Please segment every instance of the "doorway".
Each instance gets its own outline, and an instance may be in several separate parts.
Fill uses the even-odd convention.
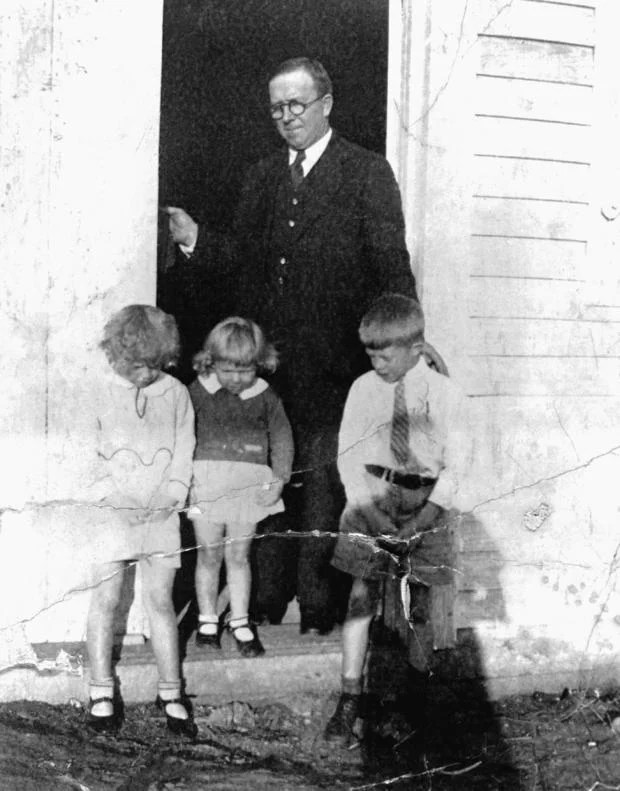
[[[197,220],[223,232],[230,226],[245,169],[282,143],[267,113],[267,75],[281,61],[300,54],[319,58],[334,82],[335,105],[331,118],[333,126],[346,138],[372,150],[385,154],[389,0],[205,0],[164,0],[160,148],[160,203],[182,206]],[[166,255],[165,233],[160,234],[160,268]]]

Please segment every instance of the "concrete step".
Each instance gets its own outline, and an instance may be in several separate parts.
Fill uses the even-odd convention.
[[[199,703],[219,704],[233,700],[256,701],[267,699],[285,701],[292,696],[304,693],[328,693],[339,688],[341,664],[340,630],[336,629],[328,636],[300,635],[298,624],[283,624],[278,626],[261,626],[259,632],[267,653],[263,657],[246,659],[240,656],[231,635],[223,634],[221,651],[196,646],[193,634],[186,647],[183,669],[187,692]],[[55,704],[66,703],[71,699],[84,700],[87,696],[88,662],[84,643],[38,643],[34,647],[37,658],[49,668],[19,667],[8,670],[0,675],[0,701],[37,700]],[[156,696],[157,671],[150,643],[146,641],[139,645],[121,645],[118,650],[120,654],[116,667],[123,698],[127,703],[152,701]]]

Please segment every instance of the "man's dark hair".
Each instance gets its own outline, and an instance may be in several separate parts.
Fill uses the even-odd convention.
[[[301,69],[307,72],[312,78],[320,96],[333,93],[333,88],[331,78],[322,64],[319,60],[302,56],[288,59],[281,63],[269,76],[268,82],[281,75],[291,73]]]

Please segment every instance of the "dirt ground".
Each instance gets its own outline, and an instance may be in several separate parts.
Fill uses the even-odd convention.
[[[472,685],[457,687],[431,680],[425,693],[416,688],[418,706],[412,707],[408,695],[367,701],[365,737],[347,750],[327,750],[319,735],[336,701],[333,696],[299,698],[290,705],[266,702],[252,706],[241,701],[219,706],[194,705],[194,714],[199,733],[193,744],[168,734],[163,717],[152,705],[127,706],[123,726],[117,735],[91,734],[84,726],[84,712],[77,701],[61,706],[27,702],[0,705],[0,788],[9,791],[38,791],[77,789],[84,791],[226,791],[234,789],[297,789],[414,789],[440,791],[451,789],[511,789],[581,791],[620,789],[620,737],[611,725],[620,707],[620,695],[565,691],[555,695],[541,694],[509,698],[493,704],[483,700]]]

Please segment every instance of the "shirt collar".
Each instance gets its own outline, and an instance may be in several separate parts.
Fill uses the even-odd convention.
[[[302,167],[304,172],[304,176],[306,176],[322,155],[330,142],[333,132],[330,127],[325,135],[305,150],[305,159],[303,160]],[[297,155],[298,151],[294,149],[289,149],[289,165],[292,165]]]
[[[214,372],[209,374],[202,374],[198,376],[198,381],[210,395],[213,395],[223,388]],[[259,377],[251,387],[242,391],[238,397],[242,400],[246,400],[254,397],[265,391],[269,385],[265,380]]]
[[[426,361],[423,356],[421,356],[415,366],[407,371],[403,377],[404,383],[411,382],[424,377],[430,369]],[[389,389],[394,389],[398,383],[398,379],[396,382],[388,383],[383,380],[376,374],[376,380],[382,385]]]

